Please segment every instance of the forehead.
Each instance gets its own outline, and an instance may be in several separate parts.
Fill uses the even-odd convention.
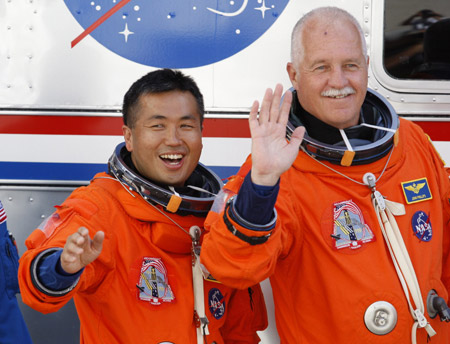
[[[176,90],[157,93],[149,93],[141,95],[138,101],[137,120],[153,118],[156,116],[159,118],[174,119],[184,119],[189,118],[200,119],[200,115],[197,102],[194,96],[189,91],[182,91]]]
[[[329,58],[336,57],[340,55],[344,55],[348,58],[361,56],[363,54],[362,49],[362,44],[359,32],[352,22],[346,19],[333,19],[327,20],[323,18],[313,18],[306,23],[302,32],[303,46],[305,57],[311,59],[328,57]]]

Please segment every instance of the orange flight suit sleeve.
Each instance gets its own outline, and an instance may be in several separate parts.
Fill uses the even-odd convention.
[[[20,259],[18,276],[23,302],[36,310],[45,314],[59,310],[62,307],[72,298],[77,291],[94,286],[101,282],[108,269],[100,271],[94,271],[93,264],[88,265],[83,272],[78,282],[73,289],[63,292],[60,296],[56,295],[48,295],[38,287],[36,281],[33,277],[34,262],[36,258],[46,251],[50,251],[63,248],[68,236],[76,232],[79,227],[83,226],[89,229],[91,238],[97,230],[102,230],[101,225],[93,225],[92,217],[100,210],[95,204],[87,200],[77,199],[75,202],[69,199],[64,202],[62,206],[58,206],[56,212],[28,237],[25,243],[28,249]],[[106,260],[104,258],[109,257],[107,250],[106,248],[99,257],[99,261],[103,261],[102,265],[112,268],[110,259]],[[76,191],[71,195],[78,195]]]
[[[245,176],[249,172],[251,165],[251,157],[249,157],[236,176],[231,177],[209,214],[205,222],[206,234],[202,246],[201,259],[202,263],[212,275],[226,285],[241,289],[259,283],[272,275],[275,269],[277,260],[285,254],[289,249],[291,243],[289,232],[283,229],[298,225],[292,217],[277,216],[276,227],[268,231],[255,231],[241,226],[228,215],[228,219],[236,230],[249,237],[261,237],[270,235],[267,241],[261,244],[252,245],[242,240],[232,233],[224,222],[225,203],[238,193]],[[294,211],[292,204],[281,205],[277,200],[277,211],[287,212]]]

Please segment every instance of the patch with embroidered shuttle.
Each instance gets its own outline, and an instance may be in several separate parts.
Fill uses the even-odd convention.
[[[166,268],[161,258],[157,258],[145,257],[142,262],[140,273],[139,282],[136,286],[139,290],[139,300],[147,301],[154,305],[159,305],[164,302],[173,302],[175,297],[169,284]]]
[[[333,229],[331,236],[335,241],[335,248],[338,249],[348,248],[353,249],[358,249],[364,244],[375,240],[374,234],[365,222],[361,209],[351,200],[344,201],[334,204],[333,219],[334,220]]]
[[[427,178],[420,178],[422,179],[411,180],[413,181],[402,182],[401,184],[403,191],[407,204],[411,204],[432,199],[432,195],[430,190],[428,184]]]

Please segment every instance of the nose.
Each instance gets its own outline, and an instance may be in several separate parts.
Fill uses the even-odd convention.
[[[178,130],[174,127],[170,128],[168,128],[167,132],[166,130],[165,141],[166,145],[171,146],[176,146],[180,144],[181,140]]]
[[[340,89],[346,86],[347,86],[348,80],[346,76],[345,72],[342,68],[338,67],[331,69],[329,80],[328,82],[331,87],[338,89]]]

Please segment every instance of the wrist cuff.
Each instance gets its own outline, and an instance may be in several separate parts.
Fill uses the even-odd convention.
[[[59,296],[63,296],[67,294],[74,289],[78,282],[80,278],[79,276],[72,285],[62,290],[53,290],[48,288],[43,284],[39,278],[39,267],[42,261],[48,256],[62,249],[60,248],[50,248],[39,253],[34,259],[31,264],[30,270],[32,282],[35,287],[41,292],[49,296],[55,297]]]
[[[264,243],[268,240],[272,233],[267,234],[262,236],[248,236],[236,229],[231,222],[229,218],[229,213],[232,218],[238,223],[247,228],[257,231],[267,231],[272,229],[275,225],[277,216],[275,210],[274,211],[275,213],[273,219],[269,224],[265,225],[261,225],[253,224],[245,220],[235,211],[234,206],[234,196],[228,200],[226,205],[223,217],[225,223],[228,229],[234,235],[251,245],[256,245]]]

